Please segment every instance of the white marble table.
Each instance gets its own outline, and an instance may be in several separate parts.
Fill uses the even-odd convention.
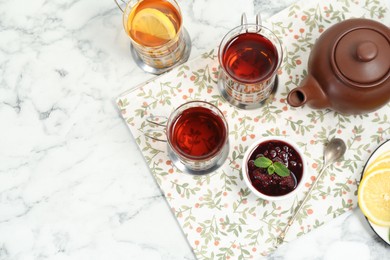
[[[129,40],[122,29],[121,14],[113,1],[77,0],[73,1],[9,0],[0,2],[0,238],[0,260],[11,259],[195,259],[183,234],[146,165],[129,131],[119,115],[114,103],[114,98],[124,91],[154,76],[141,71],[132,60],[129,50]],[[367,224],[359,209],[355,209],[299,239],[279,248],[269,259],[385,259],[389,257],[390,247],[378,239]],[[203,0],[189,1],[180,0],[185,25],[192,39],[191,59],[218,45],[221,38],[229,29],[238,24],[241,13],[246,10],[248,17],[254,17],[253,13],[261,11],[264,20],[296,0],[264,1]]]

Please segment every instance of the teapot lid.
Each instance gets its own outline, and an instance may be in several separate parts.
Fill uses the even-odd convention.
[[[358,28],[347,32],[339,38],[333,49],[332,64],[337,74],[345,81],[352,85],[360,87],[372,87],[380,84],[390,77],[390,37],[377,30],[374,28]]]

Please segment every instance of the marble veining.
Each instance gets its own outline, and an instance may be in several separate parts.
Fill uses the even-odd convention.
[[[129,40],[123,30],[121,13],[113,1],[74,0],[70,1],[20,0],[0,1],[0,226],[0,260],[13,259],[195,259],[187,242],[158,187],[150,173],[130,133],[118,113],[113,100],[121,93],[153,77],[141,71],[132,60],[129,50]],[[384,259],[390,248],[378,239],[368,226],[360,212],[356,209],[307,235],[280,248],[268,259]],[[296,0],[264,1],[205,0],[189,1],[179,0],[184,19],[184,24],[191,36],[193,48],[190,59],[218,45],[225,32],[239,24],[241,12],[253,15],[259,11],[264,19],[279,11]]]

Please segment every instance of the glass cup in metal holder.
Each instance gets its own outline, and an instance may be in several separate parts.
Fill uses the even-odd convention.
[[[158,75],[170,70],[174,67],[187,61],[191,51],[191,40],[189,34],[180,21],[180,25],[174,38],[163,44],[158,46],[146,46],[139,43],[133,38],[129,31],[130,30],[128,22],[129,17],[133,10],[142,0],[130,0],[126,3],[124,0],[120,0],[120,4],[118,0],[114,0],[119,9],[123,12],[123,23],[125,31],[129,35],[131,42],[130,47],[132,56],[135,62],[140,68],[146,72]],[[175,0],[165,0],[168,2],[175,8],[181,19],[182,19],[180,8]]]
[[[168,155],[176,167],[183,172],[194,175],[202,175],[210,173],[218,169],[225,161],[229,152],[228,124],[223,114],[216,106],[204,101],[190,101],[180,106],[172,112],[168,119],[166,116],[149,116],[146,120],[149,124],[151,128],[146,131],[144,135],[154,140],[168,143]],[[218,118],[220,122],[221,131],[219,132],[221,135],[216,144],[212,146],[209,153],[200,155],[193,155],[181,149],[179,143],[181,139],[189,143],[195,143],[197,137],[201,137],[203,133],[199,133],[199,129],[190,129],[190,131],[174,129],[180,127],[181,123],[179,122],[180,118],[186,117],[188,122],[195,119],[198,124],[202,124],[196,111],[191,110],[194,108],[204,108],[212,114],[211,116]],[[190,113],[196,116],[191,118]],[[194,132],[197,136],[192,136]],[[208,123],[204,123],[209,127]]]
[[[241,19],[241,25],[233,29],[226,34],[222,40],[219,47],[218,55],[220,66],[218,80],[218,87],[223,97],[229,102],[238,108],[247,109],[252,109],[261,107],[270,96],[275,92],[277,83],[277,72],[281,64],[283,57],[282,47],[279,39],[272,31],[262,25],[260,15],[256,15],[256,24],[247,23],[246,15],[243,12]],[[239,37],[249,33],[258,35],[268,40],[274,48],[275,60],[271,61],[268,56],[264,55],[264,58],[269,60],[270,72],[263,77],[255,78],[250,80],[241,78],[234,74],[233,70],[229,68],[227,63],[232,61],[225,61],[225,55],[229,48],[237,48],[234,50],[236,62],[240,59],[244,61],[231,66],[246,66],[245,61],[245,56],[254,57],[254,49],[253,44],[262,44],[253,41],[247,45],[243,39],[239,40],[241,45],[233,46]]]

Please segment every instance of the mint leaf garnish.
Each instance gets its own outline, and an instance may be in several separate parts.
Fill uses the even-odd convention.
[[[262,168],[266,168],[269,175],[275,173],[280,176],[283,177],[289,176],[290,175],[290,171],[289,170],[283,163],[277,162],[272,162],[269,158],[262,156],[255,159],[254,163],[256,167]]]
[[[254,161],[255,166],[259,167],[260,168],[268,168],[272,163],[272,162],[269,158],[262,156],[258,158]]]
[[[271,164],[267,169],[269,175],[271,175],[275,172],[275,168],[274,165]]]
[[[274,162],[273,166],[274,166],[276,174],[277,174],[282,177],[285,177],[290,175],[290,171],[289,170],[285,165],[279,162]]]

